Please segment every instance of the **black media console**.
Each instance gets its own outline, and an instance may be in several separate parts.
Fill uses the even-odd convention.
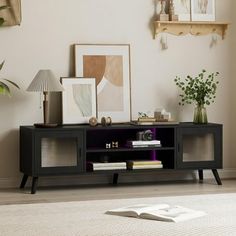
[[[121,124],[116,124],[105,127],[101,126],[91,127],[89,125],[67,126],[59,126],[55,128],[36,128],[32,126],[20,126],[20,171],[24,174],[21,183],[20,188],[24,188],[27,180],[28,176],[32,176],[32,183],[31,192],[33,195],[36,191],[39,176],[86,174],[91,173],[91,175],[95,173],[87,170],[85,165],[89,162],[125,162],[129,160],[160,160],[163,165],[163,169],[127,170],[96,170],[96,172],[103,173],[109,173],[113,175],[113,184],[117,183],[119,174],[126,173],[133,173],[135,179],[135,173],[140,172],[151,171],[155,172],[169,170],[178,170],[182,169],[189,170],[198,170],[200,180],[203,180],[203,169],[211,169],[218,184],[221,185],[221,181],[218,174],[217,169],[222,169],[222,125],[211,123],[200,125],[189,123],[181,123],[177,124],[143,125]],[[138,132],[147,130],[152,130],[155,139],[161,141],[161,147],[138,147],[133,148],[127,146],[127,140],[135,140]],[[106,148],[114,141],[119,147],[111,148]]]

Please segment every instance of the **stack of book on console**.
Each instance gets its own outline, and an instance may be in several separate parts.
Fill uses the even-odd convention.
[[[135,148],[150,147],[161,147],[161,143],[160,140],[130,140],[132,141],[127,141],[127,146],[130,147]]]
[[[163,168],[162,162],[159,160],[145,160],[139,161],[141,160],[131,160],[127,161],[127,169],[131,170],[140,169],[152,169]]]
[[[103,162],[105,163],[99,162],[87,162],[87,170],[90,171],[107,170],[123,170],[127,169],[126,162]]]

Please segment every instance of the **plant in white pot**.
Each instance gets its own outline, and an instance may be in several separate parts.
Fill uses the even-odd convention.
[[[9,85],[13,85],[15,87],[19,89],[19,86],[17,84],[10,80],[6,79],[0,79],[0,94],[5,95],[11,96],[10,95],[10,90]],[[4,18],[0,17],[0,27],[2,26],[5,21]],[[0,11],[4,9],[10,8],[7,6],[1,6],[0,9]],[[4,60],[0,65],[0,72],[2,69],[4,64]]]
[[[219,74],[219,72],[209,73],[211,74],[206,74],[206,70],[202,70],[202,72],[197,75],[198,76],[193,77],[189,75],[184,79],[179,78],[177,75],[174,81],[181,91],[181,94],[179,95],[181,99],[179,103],[179,105],[190,104],[194,103],[196,107],[195,106],[193,122],[196,123],[208,123],[207,116],[205,105],[209,105],[214,102],[214,101],[216,97],[216,92],[217,86],[219,82],[216,78]]]

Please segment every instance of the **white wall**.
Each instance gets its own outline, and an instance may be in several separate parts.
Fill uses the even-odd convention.
[[[191,121],[193,114],[193,106],[179,107],[177,99],[178,93],[173,80],[176,75],[184,76],[197,73],[204,68],[209,72],[220,71],[220,84],[217,94],[216,103],[208,107],[208,121],[224,123],[224,168],[236,168],[234,136],[232,126],[235,122],[234,116],[235,110],[232,106],[232,102],[235,98],[232,88],[235,71],[232,63],[234,58],[232,53],[233,41],[233,25],[230,25],[225,41],[218,37],[218,44],[210,49],[211,35],[198,37],[188,36],[179,37],[167,35],[169,50],[162,51],[160,45],[160,36],[153,40],[150,27],[152,18],[154,14],[154,5],[153,0],[121,0],[117,1],[105,0],[71,0],[67,1],[49,0],[23,0],[22,5],[23,20],[21,26],[0,29],[0,61],[6,59],[5,69],[1,72],[1,77],[6,77],[18,83],[22,89],[14,92],[11,99],[1,96],[0,103],[1,110],[0,117],[0,179],[15,179],[21,176],[19,172],[19,125],[29,125],[42,120],[42,111],[40,107],[40,99],[38,94],[25,92],[25,90],[39,69],[48,68],[52,69],[58,78],[74,75],[72,45],[76,43],[94,43],[123,44],[130,43],[131,49],[132,117],[136,117],[138,111],[144,111],[153,110],[158,107],[164,107],[173,113],[174,118],[181,121]],[[217,20],[236,22],[233,18],[233,8],[234,0],[217,0]],[[60,120],[60,104],[56,98],[53,109],[53,119]]]

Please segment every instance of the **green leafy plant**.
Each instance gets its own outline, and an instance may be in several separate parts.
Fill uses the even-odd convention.
[[[216,79],[219,74],[219,72],[212,73],[208,74],[207,75],[206,70],[202,70],[202,72],[195,77],[188,75],[184,80],[177,76],[174,80],[176,84],[181,90],[181,94],[179,95],[181,99],[179,103],[179,105],[190,104],[194,103],[199,106],[209,105],[214,102],[214,101],[216,97],[216,92],[217,86],[220,82]]]
[[[10,94],[10,89],[8,85],[9,84],[10,84],[19,89],[19,86],[15,83],[10,80],[6,79],[0,79],[0,94],[6,95],[10,96],[11,92]],[[5,21],[3,17],[0,17],[0,27],[2,26]],[[0,9],[0,11],[4,9],[10,8],[7,6],[1,6]],[[5,62],[4,60],[0,65],[0,71],[1,71]]]
[[[6,95],[10,96],[11,92],[10,93],[10,89],[8,85],[9,84],[10,84],[19,89],[19,86],[15,83],[10,80],[6,79],[0,79],[0,94],[5,95]],[[0,65],[0,72],[4,64],[4,60]]]

